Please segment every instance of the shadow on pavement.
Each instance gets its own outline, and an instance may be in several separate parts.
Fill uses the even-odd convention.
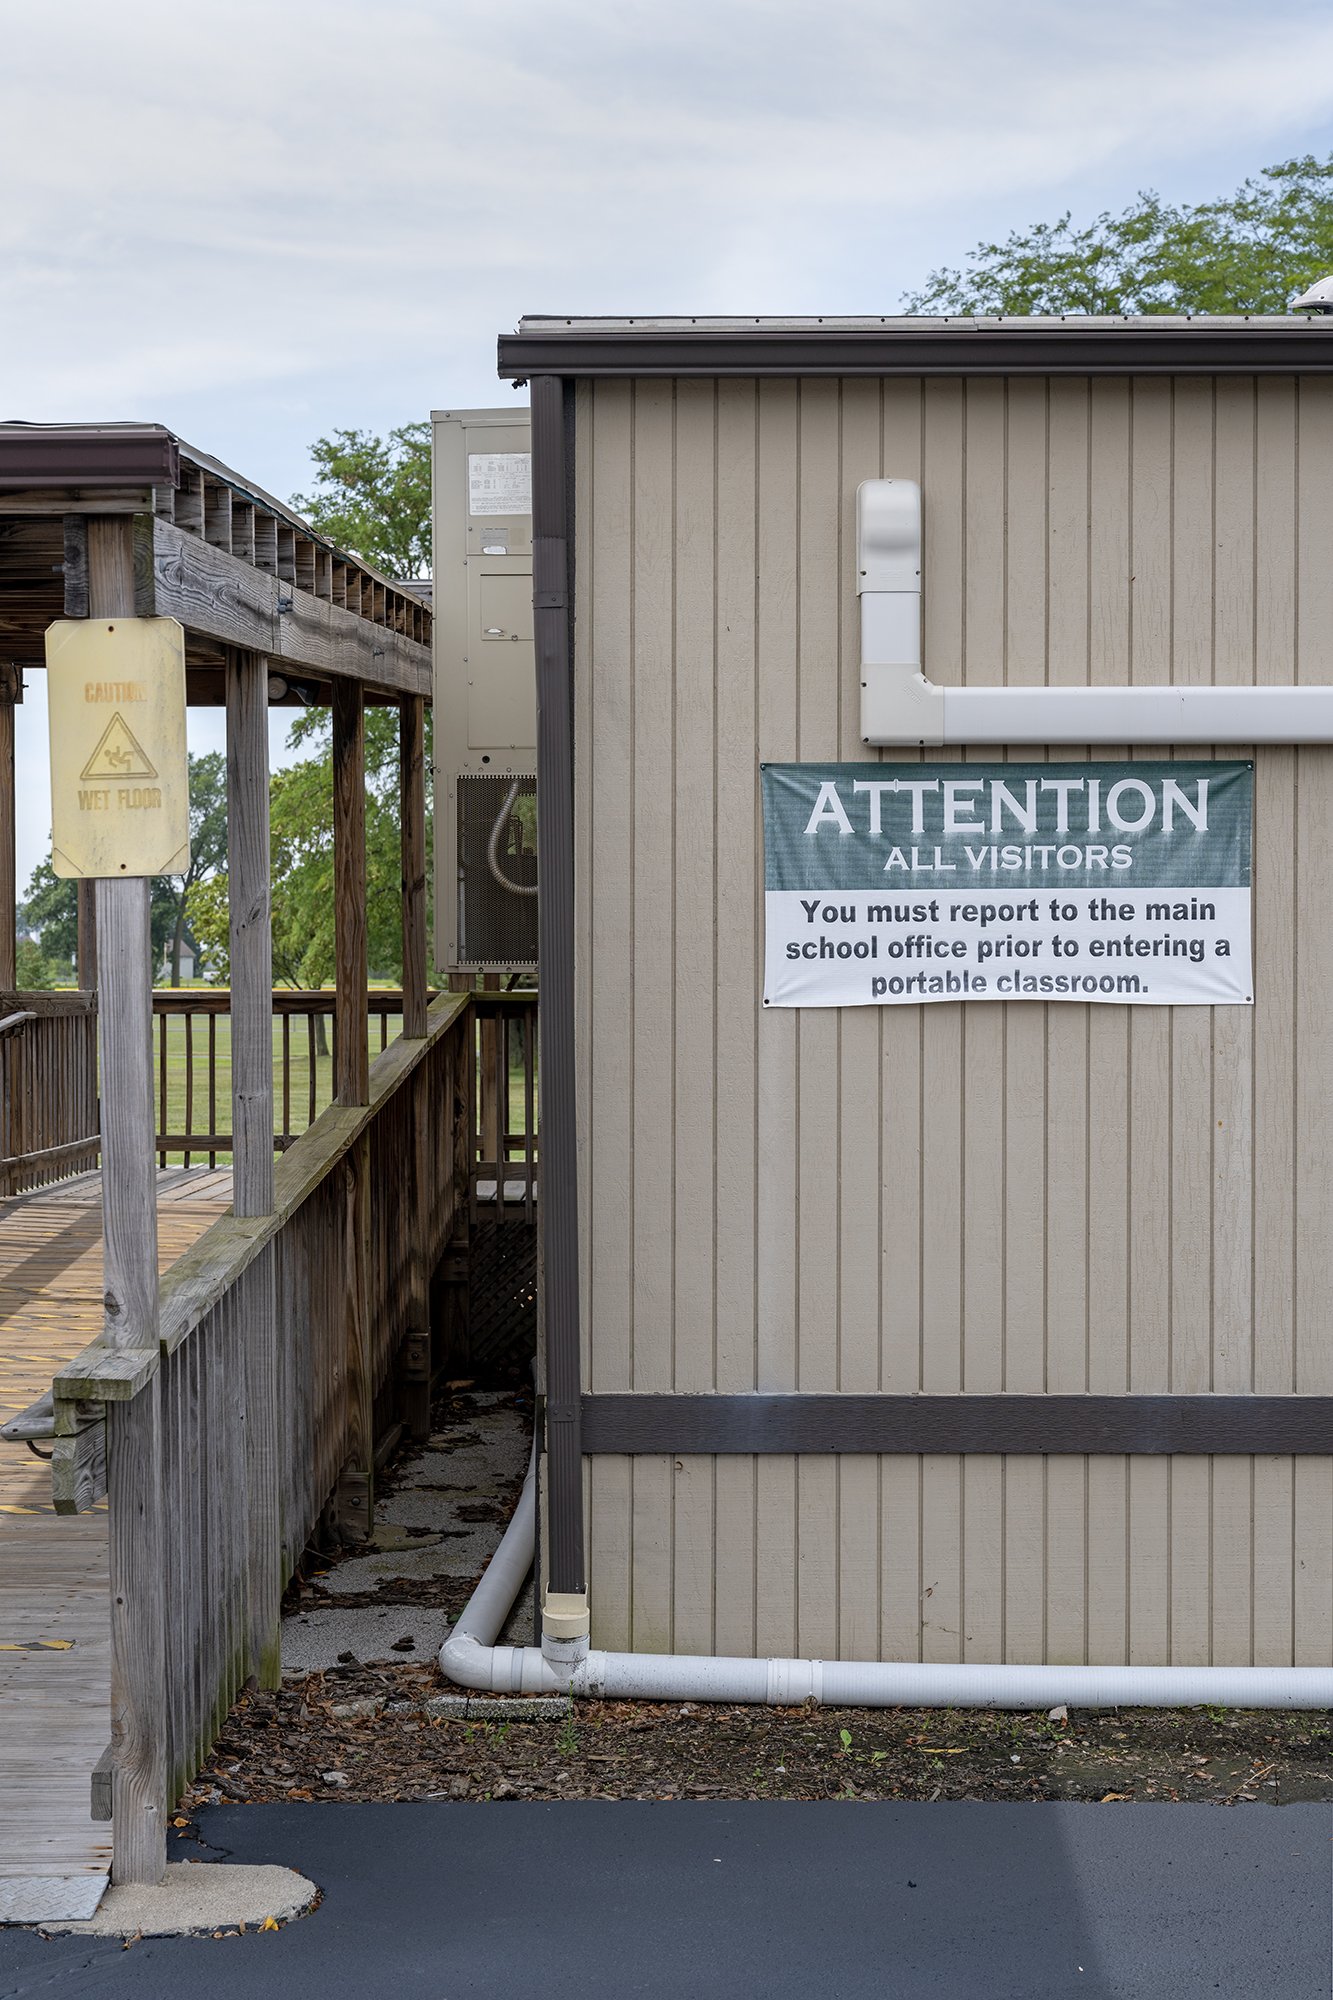
[[[0,1995],[6,2000],[183,1996],[201,2000],[509,2000],[531,1991],[548,2000],[669,2000],[718,1994],[733,2000],[918,2000],[1044,2000],[1266,1995],[1266,2000],[1329,2000],[1329,1807],[1225,1809],[1209,1805],[522,1802],[495,1804],[443,1803],[211,1807],[198,1821],[207,1847],[184,1842],[178,1857],[284,1862],[315,1879],[325,1893],[319,1911],[275,1934],[137,1942],[132,1948],[0,1931]]]

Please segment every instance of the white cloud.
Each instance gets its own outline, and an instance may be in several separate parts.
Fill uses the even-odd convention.
[[[685,0],[675,7],[516,3],[503,10],[300,0],[275,8],[241,0],[225,12],[139,0],[129,14],[76,0],[27,20],[0,79],[0,166],[10,193],[0,217],[6,281],[0,327],[7,378],[31,407],[152,403],[206,383],[226,395],[336,367],[371,376],[429,352],[489,351],[492,334],[522,309],[819,309],[829,282],[861,277],[870,307],[893,304],[865,257],[869,245],[911,283],[986,227],[1061,207],[1070,191],[1115,182],[1120,199],[1228,142],[1251,165],[1333,115],[1333,23],[1322,10],[1280,5],[1260,20],[1245,8],[1130,0],[1115,11],[1029,3],[1000,11],[962,0],[935,5]]]
[[[158,417],[280,494],[304,484],[307,442],[333,425],[398,423],[440,404],[510,400],[494,375],[494,337],[525,311],[888,311],[937,264],[958,261],[975,240],[1046,215],[1121,205],[1142,185],[1194,199],[1225,190],[1269,159],[1333,147],[1333,18],[1297,0],[1124,0],[1114,8],[1019,0],[1000,10],[979,0],[674,0],[511,0],[500,9],[450,0],[149,0],[65,0],[61,7],[8,8],[0,86],[0,415]]]

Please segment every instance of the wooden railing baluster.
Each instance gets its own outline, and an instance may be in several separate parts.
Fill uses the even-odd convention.
[[[209,1134],[212,1139],[217,1133],[217,1015],[210,1013],[208,1017],[208,1070]],[[217,1149],[211,1145],[208,1158],[210,1169],[217,1166]]]
[[[159,1135],[169,1130],[168,1115],[168,1049],[169,1019],[165,1013],[157,1015],[159,1030],[159,1118],[158,1125]],[[159,1149],[158,1164],[164,1168],[167,1163],[166,1149]]]
[[[193,1032],[194,1014],[188,1011],[184,1017],[185,1051],[185,1107],[184,1130],[187,1139],[194,1132],[193,1109]],[[184,1153],[183,1164],[188,1168],[191,1162],[191,1154],[188,1144]]]
[[[308,1067],[308,1124],[314,1124],[316,1114],[317,1068],[315,1016],[313,1012],[308,1012],[306,1017],[307,1023]]]
[[[282,1016],[282,1056],[281,1069],[282,1115],[281,1130],[277,1136],[281,1148],[285,1149],[291,1140],[291,1058],[290,1015],[285,1012]]]

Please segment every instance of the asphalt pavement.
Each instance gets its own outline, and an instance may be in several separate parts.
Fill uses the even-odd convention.
[[[1333,1808],[1174,1804],[459,1802],[286,1805],[212,1807],[198,1817],[204,1845],[184,1841],[172,1857],[286,1863],[319,1883],[324,1900],[312,1914],[273,1933],[121,1943],[0,1930],[0,1995],[5,2000],[168,2000],[566,2000],[672,2000],[715,1995],[754,2000],[1068,2000],[1192,2000],[1193,1995],[1272,2000],[1328,2000],[1333,1991],[1330,1872]]]

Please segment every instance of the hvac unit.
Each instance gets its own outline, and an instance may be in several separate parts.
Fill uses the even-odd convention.
[[[436,958],[448,972],[531,972],[537,961],[537,885],[535,804],[536,716],[532,597],[530,433],[526,410],[433,412],[435,702]]]

